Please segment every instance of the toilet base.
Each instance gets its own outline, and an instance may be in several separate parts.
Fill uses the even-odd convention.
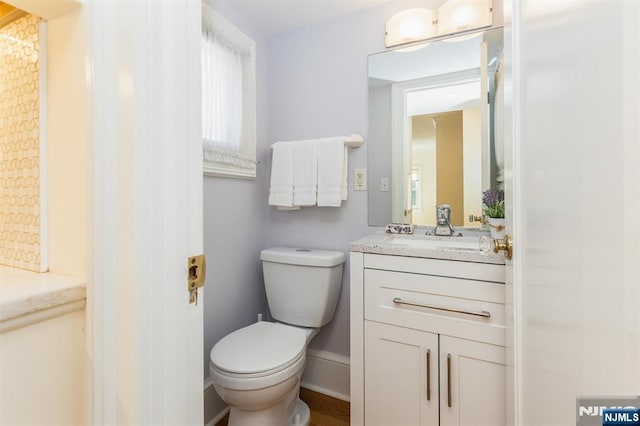
[[[229,417],[229,426],[308,426],[310,422],[310,409],[303,401],[299,399],[299,381],[296,386],[283,398],[274,405],[264,409],[258,410],[242,410],[235,407],[231,406]]]
[[[308,426],[310,422],[310,410],[305,402],[298,398],[296,404],[294,411],[290,417],[289,422],[289,426]]]

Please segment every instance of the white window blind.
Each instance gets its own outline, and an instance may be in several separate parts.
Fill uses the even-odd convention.
[[[204,169],[205,174],[247,177],[256,177],[256,136],[255,111],[256,107],[255,70],[255,42],[204,3],[202,9],[202,126]]]

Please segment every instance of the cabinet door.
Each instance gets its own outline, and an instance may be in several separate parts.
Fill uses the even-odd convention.
[[[366,426],[438,426],[438,335],[430,333],[365,320],[365,419]]]
[[[506,424],[505,387],[505,351],[504,347],[440,335],[440,416],[441,426],[500,426]]]

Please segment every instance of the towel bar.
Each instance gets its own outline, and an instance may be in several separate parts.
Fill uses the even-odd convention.
[[[364,144],[364,138],[359,134],[352,134],[344,138],[344,145],[350,148],[358,148]]]
[[[344,145],[350,148],[358,148],[364,144],[364,138],[359,134],[351,134],[349,135],[344,137]],[[271,148],[273,148],[273,145],[271,145]]]

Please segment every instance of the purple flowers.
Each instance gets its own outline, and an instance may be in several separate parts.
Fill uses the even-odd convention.
[[[482,201],[484,205],[484,214],[489,217],[494,218],[505,218],[504,194],[504,190],[492,190],[490,189],[483,192]]]

